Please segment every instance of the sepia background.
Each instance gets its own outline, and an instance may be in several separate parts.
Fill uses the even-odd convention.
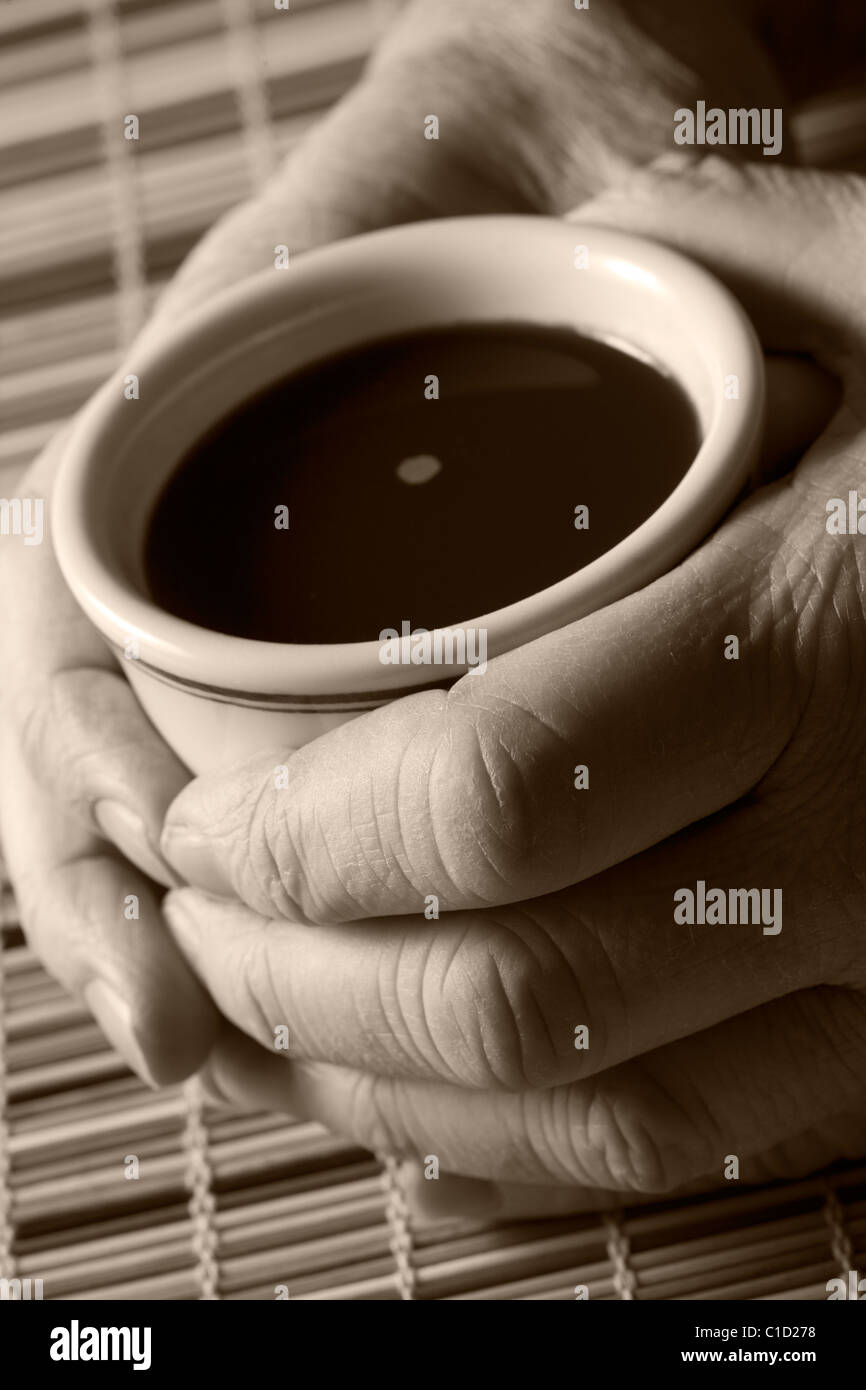
[[[88,1013],[43,973],[24,944],[7,887],[0,908],[0,1277],[44,1278],[46,1297],[64,1299],[273,1299],[280,1284],[296,1299],[573,1299],[575,1284],[586,1284],[592,1299],[824,1299],[829,1278],[866,1265],[866,1161],[800,1182],[726,1191],[712,1197],[555,1221],[488,1224],[465,1217],[420,1225],[410,1219],[394,1163],[355,1148],[315,1125],[203,1108],[195,1084],[154,1093],[139,1082],[108,1047]],[[17,475],[106,376],[172,271],[215,218],[260,184],[317,117],[350,86],[394,4],[389,0],[291,0],[290,14],[275,13],[273,0],[3,0],[0,20],[0,496],[13,496]],[[807,162],[866,170],[866,72],[862,83],[812,100],[799,111],[797,135]],[[115,137],[129,111],[148,126],[147,149]],[[128,1154],[139,1158],[139,1178],[123,1176]]]

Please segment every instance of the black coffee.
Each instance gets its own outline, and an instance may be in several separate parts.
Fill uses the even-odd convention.
[[[692,406],[676,382],[636,356],[568,331],[502,325],[424,332],[347,353],[274,386],[227,417],[185,457],[156,503],[145,545],[145,572],[152,596],[164,608],[201,626],[239,636],[278,642],[319,643],[377,640],[384,628],[450,626],[493,611],[562,579],[606,551],[653,512],[681,478],[698,450],[699,430]]]

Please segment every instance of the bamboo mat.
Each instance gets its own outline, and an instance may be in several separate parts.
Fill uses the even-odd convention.
[[[454,1219],[413,1229],[392,1161],[366,1153],[314,1125],[203,1107],[194,1085],[151,1093],[108,1047],[90,1016],[40,969],[22,940],[9,887],[4,887],[0,923],[0,1277],[44,1278],[46,1299],[272,1299],[283,1285],[294,1299],[566,1300],[584,1283],[592,1299],[825,1299],[828,1278],[866,1265],[866,1160],[799,1182],[634,1208],[613,1215],[499,1224]],[[265,0],[7,0],[0,8],[0,450],[0,494],[11,495],[18,472],[103,379],[173,268],[215,218],[251,190],[357,76],[390,0],[292,0],[288,16]],[[802,107],[796,126],[808,161],[866,170],[866,99],[862,82]],[[130,110],[147,119],[148,146],[133,151],[104,132]],[[140,1161],[138,1180],[123,1176],[129,1154]]]

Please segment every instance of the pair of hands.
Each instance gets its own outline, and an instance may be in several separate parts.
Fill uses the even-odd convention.
[[[581,209],[581,219],[654,236],[701,260],[740,295],[769,352],[810,355],[842,385],[839,409],[792,473],[752,494],[684,564],[643,591],[492,663],[486,674],[370,712],[293,753],[277,748],[223,775],[192,780],[147,722],[115,664],[64,588],[48,545],[2,551],[0,636],[5,676],[0,827],[29,937],[48,969],[87,1000],[129,1062],[156,1083],[176,1080],[202,1067],[217,1093],[232,1103],[313,1117],[371,1147],[438,1158],[442,1169],[500,1183],[499,1194],[542,1211],[721,1181],[727,1155],[738,1154],[744,1180],[799,1173],[866,1148],[866,942],[863,935],[866,652],[862,539],[827,534],[827,500],[866,485],[866,283],[862,256],[866,182],[858,177],[669,159]],[[249,204],[208,236],[147,333],[260,265],[280,209]],[[784,930],[768,937],[757,927],[685,927],[673,923],[673,891],[703,878],[711,885],[783,888]],[[771,371],[771,453],[789,453],[838,402],[829,382],[788,357]],[[48,495],[58,446],[51,447],[20,486],[21,495]],[[589,765],[590,790],[573,789],[575,764]],[[726,635],[740,636],[740,661],[724,660]],[[274,789],[273,766],[287,761],[289,789]],[[422,915],[428,893],[440,898],[440,920]],[[134,892],[141,918],[126,921],[122,902]],[[280,1025],[289,1028],[290,1055],[273,1046]],[[589,1049],[574,1048],[577,1026],[589,1026]]]

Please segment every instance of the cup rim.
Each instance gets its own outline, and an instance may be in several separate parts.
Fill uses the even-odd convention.
[[[535,229],[556,227],[569,243],[588,239],[609,261],[654,276],[664,291],[676,290],[702,324],[707,356],[725,362],[741,383],[735,410],[725,409],[721,377],[714,414],[698,452],[678,484],[649,517],[610,549],[559,582],[504,607],[438,631],[486,629],[488,660],[577,620],[641,588],[673,567],[704,538],[738,495],[749,474],[763,429],[764,361],[758,338],[740,303],[713,275],[676,251],[645,238],[580,221],[521,215],[488,215],[434,220],[371,232],[304,253],[276,283],[271,269],[249,278],[182,318],[177,328],[133,351],[74,421],[60,461],[51,511],[53,543],[64,578],[89,619],[117,649],[134,641],[138,665],[160,678],[214,697],[270,707],[297,708],[360,707],[454,680],[466,672],[467,665],[394,666],[381,663],[381,641],[328,644],[271,643],[212,631],[169,613],[125,582],[95,544],[83,495],[104,438],[125,408],[123,381],[132,370],[143,379],[159,364],[200,369],[210,339],[250,318],[258,306],[267,317],[290,311],[293,301],[340,269],[346,271],[361,248],[387,258],[398,240],[421,256],[448,237],[458,246],[462,237],[496,232],[503,238],[532,236]]]

